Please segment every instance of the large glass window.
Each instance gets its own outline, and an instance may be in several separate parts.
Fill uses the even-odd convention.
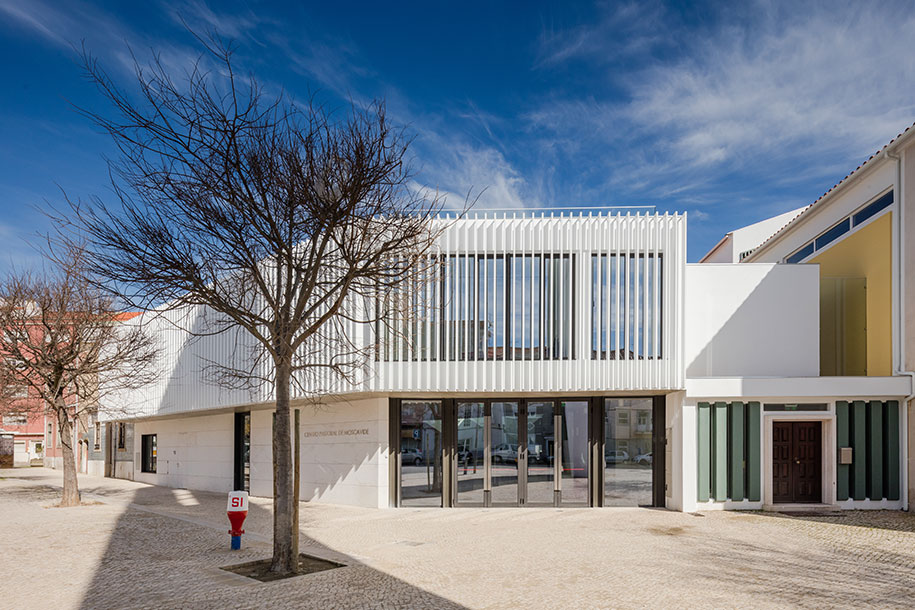
[[[527,407],[527,493],[526,504],[553,504],[555,492],[555,464],[553,452],[555,435],[554,428],[554,404],[550,402],[528,402]]]
[[[492,402],[491,407],[490,430],[491,456],[492,466],[491,470],[492,504],[515,505],[519,502],[519,470],[518,457],[519,435],[519,406],[517,402]]]
[[[653,454],[652,450],[653,436],[653,402],[651,398],[635,398],[631,399],[604,399],[604,431],[604,506],[628,506],[651,505],[653,501]]]
[[[457,404],[457,461],[456,472],[457,504],[482,504],[484,500],[485,466],[484,462],[485,432],[485,404],[481,402],[462,402]]]
[[[442,502],[443,470],[442,455],[442,401],[409,401],[405,400],[401,402],[400,475],[400,494],[402,506],[441,506]]]
[[[588,504],[589,460],[589,450],[588,401],[565,401],[561,403],[562,409],[562,430],[561,449],[562,453],[561,464],[562,471],[561,490],[561,504]]]
[[[384,361],[549,360],[574,359],[576,317],[575,256],[570,254],[512,254],[498,255],[472,254],[468,255],[447,255],[436,259],[433,269],[408,287],[401,287],[387,296],[380,305],[379,316],[387,321],[376,325],[377,336],[376,359]]]
[[[626,254],[620,255],[594,254],[592,258],[591,279],[592,284],[591,317],[592,359],[656,359],[662,357],[662,297],[661,293],[663,256]]]

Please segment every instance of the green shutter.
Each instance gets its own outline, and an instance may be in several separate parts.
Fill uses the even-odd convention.
[[[868,410],[868,439],[869,443],[868,452],[868,497],[872,500],[882,500],[884,496],[883,485],[883,457],[884,453],[883,432],[883,402],[874,400],[870,402]]]
[[[884,429],[885,467],[886,486],[885,491],[886,499],[895,501],[900,499],[900,442],[899,433],[900,411],[898,401],[887,401],[885,405]]]
[[[837,444],[837,501],[849,500],[851,469],[851,465],[845,464],[846,465],[838,464],[838,454],[842,447],[850,447],[850,413],[848,401],[837,401],[836,406]]]
[[[867,465],[866,434],[866,406],[864,401],[854,401],[852,419],[852,445],[853,449],[852,478],[852,486],[851,490],[853,499],[858,500],[865,500],[867,495],[866,484]]]
[[[754,502],[761,501],[761,477],[760,473],[761,455],[760,426],[760,402],[749,402],[747,408],[747,445],[746,458],[747,480],[747,499]]]
[[[714,407],[713,428],[713,453],[712,491],[716,501],[727,501],[728,473],[728,458],[727,454],[728,444],[728,415],[727,402],[716,402]]]
[[[730,476],[729,497],[734,501],[742,501],[745,497],[745,407],[743,402],[732,402],[729,409],[730,443],[729,453],[730,463]]]
[[[706,402],[700,402],[697,409],[698,429],[697,463],[698,477],[698,489],[697,500],[700,502],[707,502],[710,497],[710,464],[711,460],[710,451],[711,444],[710,425],[710,405]]]

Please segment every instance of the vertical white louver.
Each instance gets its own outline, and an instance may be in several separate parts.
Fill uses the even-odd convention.
[[[420,282],[414,294],[391,294],[390,299],[408,299],[409,306],[390,307],[397,334],[351,322],[340,327],[373,350],[363,376],[350,385],[334,379],[323,370],[314,379],[315,391],[354,392],[457,392],[480,393],[654,391],[680,389],[684,386],[683,331],[686,220],[684,215],[534,214],[472,214],[470,218],[439,220],[447,224],[426,282]],[[192,340],[184,329],[200,330],[208,317],[197,307],[165,313],[149,323],[150,332],[160,335],[164,349],[161,380],[153,386],[117,397],[145,416],[270,401],[273,391],[266,385],[252,392],[223,389],[204,380],[206,362],[227,361],[242,365],[256,347],[243,331]],[[348,308],[375,311],[392,303],[353,303]],[[306,362],[323,356],[314,352],[298,355]]]

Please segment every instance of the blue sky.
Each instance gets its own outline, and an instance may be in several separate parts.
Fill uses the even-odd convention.
[[[235,2],[59,2],[0,0],[0,195],[0,269],[36,264],[37,255],[25,241],[48,227],[38,207],[62,202],[61,189],[73,196],[109,195],[104,155],[111,153],[111,143],[71,109],[71,103],[99,109],[99,97],[81,75],[72,46],[84,42],[116,79],[128,83],[131,47],[142,60],[155,48],[169,67],[188,66],[200,52],[181,21],[198,30],[215,29],[238,44],[236,62],[242,71],[255,73],[270,92],[283,90],[300,99],[314,92],[333,106],[385,97],[391,116],[414,132],[418,182],[461,199],[470,190],[484,190],[479,207],[642,205],[689,213],[689,259],[695,261],[727,231],[809,203],[915,120],[915,58],[911,45],[915,16],[908,3],[886,2],[864,8],[852,2],[606,3],[546,2],[299,3]]]

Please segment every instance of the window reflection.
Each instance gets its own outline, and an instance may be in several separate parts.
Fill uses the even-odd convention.
[[[442,506],[442,401],[405,401],[401,402],[401,459],[400,477],[402,506]]]
[[[605,506],[630,506],[649,505],[653,504],[652,483],[652,469],[654,457],[652,453],[653,423],[652,407],[653,403],[651,398],[631,399],[604,399],[604,419],[605,469],[604,474]]]

